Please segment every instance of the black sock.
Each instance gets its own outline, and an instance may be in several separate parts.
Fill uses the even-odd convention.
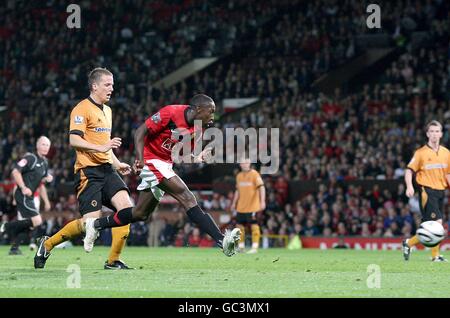
[[[17,236],[17,234],[25,230],[28,230],[33,224],[31,219],[25,219],[21,220],[18,220],[10,222],[5,225],[5,230],[13,237]]]
[[[37,243],[37,239],[40,235],[39,231],[39,227],[34,228],[31,232],[30,241],[30,243],[38,244]]]
[[[198,205],[196,205],[187,211],[187,214],[190,219],[199,226],[201,230],[202,230],[208,234],[221,246],[224,235],[220,231],[218,227],[209,213],[204,213]]]
[[[95,220],[94,225],[95,228],[100,230],[102,229],[121,226],[126,225],[132,222],[132,208],[130,207],[121,210],[113,214],[106,217],[99,218]]]
[[[17,229],[15,233],[11,238],[11,250],[14,250],[19,249],[19,246],[28,242],[29,238],[30,229],[28,228],[23,229],[23,227],[21,231],[17,231]]]

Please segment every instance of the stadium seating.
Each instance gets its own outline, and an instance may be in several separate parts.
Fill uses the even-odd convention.
[[[52,142],[49,158],[55,179],[51,186],[57,188],[73,181],[72,169],[74,157],[67,140],[68,115],[75,102],[87,96],[86,74],[93,66],[108,66],[115,75],[115,92],[111,103],[114,113],[114,134],[123,138],[123,144],[116,156],[129,163],[133,158],[132,136],[135,128],[150,114],[164,104],[184,102],[195,92],[208,92],[219,105],[224,98],[259,96],[261,100],[258,113],[242,109],[241,121],[218,123],[222,127],[280,127],[282,153],[280,175],[265,178],[268,189],[268,208],[262,219],[264,233],[272,234],[392,236],[414,232],[413,212],[401,191],[391,194],[376,190],[355,196],[356,189],[332,186],[289,203],[282,184],[294,181],[318,180],[332,183],[360,179],[400,179],[413,150],[423,142],[422,126],[433,117],[447,122],[450,117],[449,25],[437,8],[430,4],[421,10],[382,0],[385,6],[392,6],[382,21],[394,39],[411,36],[406,21],[397,22],[398,18],[406,16],[415,21],[416,29],[429,33],[428,45],[416,50],[406,45],[397,59],[357,92],[338,91],[327,97],[311,88],[314,81],[331,70],[344,64],[362,52],[355,39],[364,32],[364,13],[357,10],[352,1],[339,8],[334,1],[316,1],[308,4],[302,1],[164,1],[137,2],[122,0],[113,5],[107,1],[93,2],[83,8],[83,24],[89,33],[61,28],[58,22],[65,21],[65,7],[18,1],[15,5],[22,10],[9,10],[5,4],[0,5],[0,57],[0,104],[4,101],[8,108],[4,114],[0,113],[0,181],[7,187],[13,162],[28,150],[33,150],[34,142],[39,135],[48,135]],[[219,63],[172,87],[156,89],[152,83],[197,56],[227,56]],[[66,221],[78,213],[72,199],[62,195],[52,197],[54,211],[65,212]],[[202,201],[206,209],[229,211],[230,196],[218,193]],[[11,194],[0,190],[0,209],[11,212]],[[184,226],[165,229],[165,241],[174,244],[177,231]],[[137,181],[134,176],[124,179],[135,190]],[[443,144],[450,142],[448,123]],[[182,166],[177,171],[185,173],[193,168]],[[132,242],[143,242],[141,237]]]

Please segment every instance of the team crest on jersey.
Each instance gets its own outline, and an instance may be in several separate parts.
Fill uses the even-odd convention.
[[[27,162],[27,159],[24,158],[22,159],[18,162],[18,166],[22,168],[26,166]]]
[[[152,121],[156,124],[160,123],[161,121],[160,113],[159,112],[157,113],[152,116],[151,117]]]
[[[82,124],[84,119],[84,117],[82,116],[75,116],[74,119],[74,123],[77,124]]]

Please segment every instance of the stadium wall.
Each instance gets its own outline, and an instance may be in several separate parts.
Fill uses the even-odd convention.
[[[323,250],[337,248],[339,242],[344,243],[344,248],[359,250],[400,250],[402,246],[402,240],[400,237],[394,238],[383,238],[377,237],[373,238],[365,237],[301,237],[302,248],[318,248]],[[450,250],[450,239],[448,238],[441,243],[440,249],[443,251]],[[416,248],[419,249],[425,249],[420,243]]]

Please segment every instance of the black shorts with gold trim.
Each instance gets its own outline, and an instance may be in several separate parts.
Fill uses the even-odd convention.
[[[255,212],[251,213],[245,213],[237,212],[236,218],[236,222],[239,224],[256,224],[258,223],[257,216]]]
[[[130,192],[128,188],[122,179],[112,166],[111,164],[103,164],[99,166],[88,167],[80,169],[75,175],[75,189],[79,203],[79,209],[81,214],[83,215],[90,212],[101,210],[103,205],[115,211],[115,208],[112,206],[111,201],[112,197],[120,190],[126,190],[129,194]]]
[[[419,198],[420,208],[422,216],[422,222],[434,220],[442,219],[442,209],[444,205],[445,190],[438,190],[423,186],[418,185],[419,191]]]

